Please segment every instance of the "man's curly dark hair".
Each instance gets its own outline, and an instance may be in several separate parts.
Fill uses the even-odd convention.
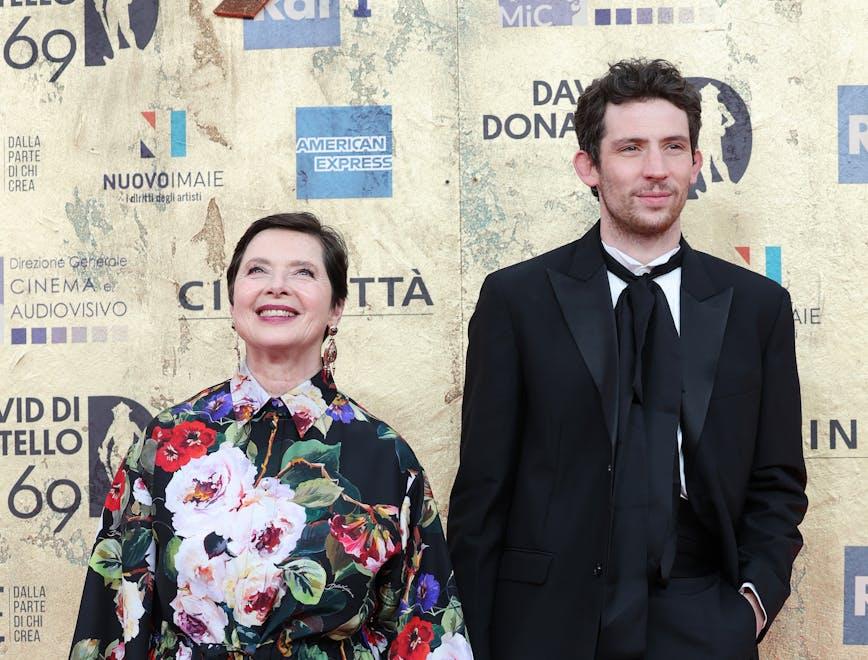
[[[663,59],[648,60],[640,58],[622,60],[610,65],[607,73],[602,77],[594,80],[579,97],[574,117],[574,125],[580,149],[588,153],[593,163],[599,166],[600,144],[605,132],[604,117],[607,104],[611,103],[617,105],[628,102],[655,99],[664,99],[687,113],[691,150],[696,151],[701,123],[701,98],[697,90],[684,78],[673,64]]]

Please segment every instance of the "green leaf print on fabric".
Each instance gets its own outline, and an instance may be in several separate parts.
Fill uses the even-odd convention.
[[[177,570],[175,560],[176,556],[181,545],[181,539],[174,535],[167,544],[163,562],[164,571],[167,577],[174,581],[177,579]]]
[[[463,626],[463,615],[459,601],[453,596],[443,614],[441,621],[441,625],[446,633],[454,633],[459,631]]]
[[[327,577],[325,569],[321,565],[310,559],[300,559],[289,562],[284,568],[284,578],[292,594],[298,602],[309,605],[318,603],[324,591]]]
[[[156,441],[151,438],[146,439],[140,456],[139,463],[141,470],[147,474],[152,475],[154,472],[157,447],[158,445]]]
[[[301,459],[307,463],[318,466],[322,465],[329,474],[333,476],[339,471],[340,444],[328,445],[315,439],[296,442],[287,449],[282,458],[281,469],[285,468],[295,459]]]
[[[106,585],[118,582],[122,579],[122,563],[121,558],[122,550],[120,542],[115,539],[104,539],[95,548],[89,561],[89,566],[97,573],[103,577]]]
[[[82,639],[73,648],[70,656],[70,660],[100,660],[99,645],[99,640],[95,639]]]
[[[126,531],[123,535],[122,540],[122,564],[124,570],[130,570],[137,567],[144,559],[153,540],[151,530],[146,528],[138,528]]]
[[[311,508],[327,507],[334,503],[343,491],[341,487],[337,486],[333,481],[324,478],[320,478],[303,482],[295,489],[294,502],[304,507]]]
[[[241,446],[248,440],[250,431],[250,425],[234,422],[226,428],[223,442],[227,443],[231,446]],[[249,453],[249,447],[254,445],[251,443],[248,447],[248,456],[253,460]]]

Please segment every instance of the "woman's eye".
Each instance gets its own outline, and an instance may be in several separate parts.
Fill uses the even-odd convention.
[[[248,270],[248,274],[260,273],[265,271],[259,266],[251,266]]]
[[[297,270],[297,275],[302,275],[306,277],[313,277],[313,273],[310,269],[304,268]]]

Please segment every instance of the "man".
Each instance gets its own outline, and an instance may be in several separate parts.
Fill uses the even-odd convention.
[[[680,213],[703,162],[698,147],[701,97],[667,61],[621,61],[586,89],[578,102],[575,122],[580,148],[573,161],[578,176],[600,200],[600,221],[578,241],[490,275],[483,285],[469,331],[460,465],[451,497],[448,537],[475,658],[483,660],[757,658],[756,645],[787,599],[792,563],[802,544],[797,526],[806,511],[805,470],[800,437],[800,401],[790,297],[777,283],[692,249],[681,238]]]

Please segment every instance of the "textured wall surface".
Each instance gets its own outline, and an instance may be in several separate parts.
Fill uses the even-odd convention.
[[[779,280],[792,294],[804,407],[803,437],[810,478],[805,548],[795,564],[792,596],[761,649],[763,658],[858,658],[868,654],[868,541],[865,472],[868,451],[857,430],[868,406],[864,269],[868,191],[868,4],[843,0],[683,0],[272,0],[257,21],[215,18],[216,0],[0,0],[0,137],[3,146],[0,252],[0,534],[0,657],[62,658],[68,645],[108,475],[150,414],[232,374],[242,349],[230,327],[223,275],[233,245],[250,220],[278,210],[310,210],[345,233],[351,250],[350,297],[340,334],[337,379],[341,387],[401,431],[421,455],[444,511],[457,462],[466,327],[485,273],[570,241],[596,221],[598,205],[571,170],[575,142],[570,115],[577,94],[613,60],[637,55],[671,59],[702,89],[706,170],[682,216],[691,245]]]

